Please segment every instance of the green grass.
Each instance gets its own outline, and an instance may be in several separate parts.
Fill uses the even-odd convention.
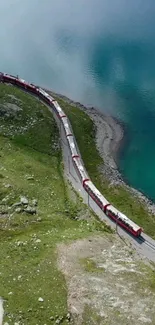
[[[59,97],[55,96],[62,108],[70,119],[77,142],[86,168],[91,179],[96,186],[111,203],[135,222],[143,228],[145,232],[153,238],[155,238],[155,220],[154,216],[148,213],[144,205],[128,191],[126,190],[124,186],[110,186],[107,180],[100,174],[99,168],[103,162],[96,147],[95,142],[95,127],[93,122],[86,113],[82,111],[78,108],[74,106],[69,104]]]
[[[151,267],[143,263],[140,263],[140,270],[146,274],[145,279],[143,276],[143,286],[144,286],[150,290],[151,291],[155,293],[155,266],[153,262],[152,264],[153,268],[149,268]]]
[[[75,194],[75,201],[70,200],[70,190],[63,177],[63,169],[62,156],[59,147],[59,137],[58,130],[52,116],[43,105],[29,95],[15,88],[0,84],[0,112],[1,116],[0,139],[0,258],[1,262],[0,277],[1,286],[0,295],[7,300],[4,305],[6,314],[5,321],[9,323],[14,323],[19,321],[23,324],[54,324],[57,316],[63,316],[62,324],[67,324],[66,315],[68,311],[67,306],[67,290],[65,280],[57,265],[57,244],[61,242],[69,242],[78,238],[83,238],[92,234],[102,234],[110,229],[96,220],[89,211],[89,220],[79,219],[88,211],[86,206],[81,201],[80,197]],[[38,202],[36,215],[31,215],[24,212],[17,213],[13,204],[19,202],[21,195],[27,197],[30,203],[35,198]],[[22,109],[14,114],[8,107],[8,103],[16,105]],[[43,302],[38,301],[39,297],[44,298]],[[52,315],[54,320],[49,320]],[[22,128],[26,126],[26,131]],[[33,178],[28,180],[28,176]]]

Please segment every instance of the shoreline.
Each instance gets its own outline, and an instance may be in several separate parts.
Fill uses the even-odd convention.
[[[155,203],[150,200],[145,194],[139,191],[127,184],[120,172],[118,168],[117,162],[118,156],[124,141],[125,125],[120,121],[116,118],[106,114],[102,112],[98,109],[93,107],[87,107],[80,103],[68,98],[64,95],[59,94],[52,91],[48,89],[46,89],[52,96],[56,95],[62,99],[69,104],[74,106],[80,109],[86,113],[93,121],[96,128],[96,145],[100,155],[105,162],[101,168],[101,172],[104,176],[109,181],[111,186],[117,186],[121,185],[125,187],[125,189],[129,191],[132,195],[139,199],[140,202],[146,205],[147,211],[155,216]]]

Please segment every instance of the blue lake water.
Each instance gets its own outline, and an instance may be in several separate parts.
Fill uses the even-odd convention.
[[[85,104],[97,107],[106,112],[114,115],[126,124],[126,140],[118,161],[120,169],[124,177],[132,186],[142,191],[155,201],[155,150],[154,146],[155,136],[155,15],[155,4],[153,0],[145,2],[141,0],[132,1],[118,0],[80,0],[74,3],[70,0],[44,1],[32,0],[23,1],[15,0],[1,0],[0,5],[1,18],[0,23],[0,70],[20,76],[28,80],[62,93]]]

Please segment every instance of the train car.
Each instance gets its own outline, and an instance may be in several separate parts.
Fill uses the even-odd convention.
[[[0,82],[4,82],[4,77],[3,79],[4,75],[1,71],[0,73]]]
[[[55,101],[54,99],[53,104],[56,110],[56,112],[59,118],[63,118],[66,117],[65,113],[63,111],[57,101]]]
[[[140,236],[141,232],[142,232],[142,228],[141,228],[132,221],[129,218],[119,211],[114,207],[110,204],[105,207],[105,211],[106,215],[116,222],[118,224],[127,231],[129,232],[136,237]]]
[[[76,157],[80,157],[79,156],[77,152],[77,151],[73,138],[73,136],[71,136],[67,137],[67,138],[69,145],[69,147],[71,152],[72,158]]]
[[[8,83],[12,83],[10,84],[16,85],[21,88],[25,89],[31,92],[36,94],[37,92],[37,87],[35,85],[27,83],[24,79],[21,79],[17,77],[19,76],[15,76],[9,75],[5,73],[3,75],[2,81]]]
[[[28,82],[27,87],[26,89],[29,90],[35,94],[38,95],[38,87],[31,83],[29,84]]]
[[[38,88],[34,85],[27,82],[23,79],[17,77],[16,80],[15,84],[20,87],[23,88],[25,89],[23,90],[26,90],[36,94],[38,93]]]
[[[92,198],[103,211],[104,211],[105,205],[106,207],[109,203],[105,198],[94,185],[91,180],[87,181],[88,180],[84,181],[84,185],[83,183],[84,188]]]
[[[72,132],[69,124],[68,119],[69,118],[65,117],[62,119],[62,123],[64,127],[67,138],[69,136],[72,136]]]
[[[78,155],[77,157],[73,157],[72,159],[76,170],[81,181],[82,185],[84,185],[84,183],[87,179],[88,182],[89,178],[88,175],[82,164],[81,158]]]
[[[27,89],[26,85],[27,87],[27,84],[24,79],[23,79],[16,77],[16,85],[22,88]]]
[[[81,159],[78,153],[76,145],[76,141],[74,139],[71,128],[69,124],[69,121],[65,114],[56,100],[45,91],[39,87],[27,82],[23,79],[4,73],[0,73],[0,82],[10,83],[30,92],[38,95],[45,102],[53,108],[57,115],[61,119],[66,135],[67,139],[71,153],[73,163],[83,186],[85,190],[102,210],[103,210],[106,215],[118,224],[123,228],[134,236],[137,237],[141,235],[142,229],[132,221],[110,204],[89,179],[88,175],[84,167]]]
[[[11,75],[9,75],[5,73],[3,75],[3,82],[14,84],[16,84],[16,77]]]
[[[40,98],[48,104],[51,105],[53,102],[54,98],[51,96],[45,91],[41,88],[38,88],[38,94]]]

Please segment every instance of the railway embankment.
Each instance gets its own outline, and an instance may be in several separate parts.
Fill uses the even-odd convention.
[[[110,202],[131,219],[144,228],[144,231],[153,238],[155,238],[155,204],[152,202],[140,192],[129,186],[123,181],[122,177],[117,168],[116,160],[117,152],[123,140],[123,126],[115,119],[102,113],[94,108],[88,108],[81,104],[73,101],[62,95],[49,92],[57,99],[69,118],[72,125],[75,136],[86,168],[93,182],[96,186]]]

